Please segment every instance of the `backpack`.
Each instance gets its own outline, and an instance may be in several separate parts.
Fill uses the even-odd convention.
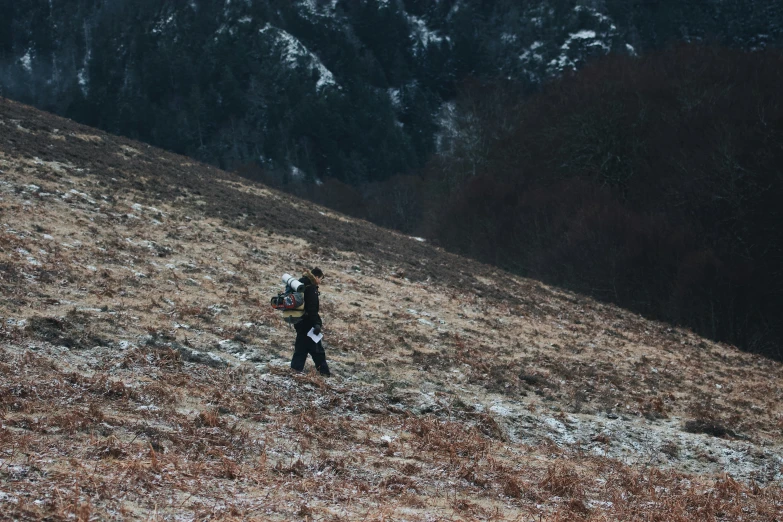
[[[306,314],[304,307],[304,285],[292,276],[288,274],[284,274],[281,279],[286,285],[283,292],[279,292],[277,296],[271,298],[271,307],[282,312],[283,320],[289,324],[296,324],[302,320]]]

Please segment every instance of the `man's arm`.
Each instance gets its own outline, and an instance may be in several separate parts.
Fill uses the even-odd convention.
[[[314,324],[320,328],[322,325],[322,321],[319,314],[319,299],[317,287],[313,285],[314,286],[308,286],[305,290],[305,310],[307,315]]]

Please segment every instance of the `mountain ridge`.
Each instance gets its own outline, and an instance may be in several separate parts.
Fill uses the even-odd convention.
[[[334,178],[354,184],[414,172],[436,152],[440,116],[466,78],[504,78],[532,91],[547,79],[609,53],[637,55],[677,42],[713,41],[748,49],[776,47],[783,33],[783,10],[766,2],[734,1],[683,3],[667,0],[629,5],[625,2],[541,1],[519,5],[515,2],[441,1],[281,2],[277,0],[216,4],[193,2],[68,1],[12,6],[0,29],[0,94],[85,123],[231,169],[251,162],[288,177],[299,170],[312,179]]]

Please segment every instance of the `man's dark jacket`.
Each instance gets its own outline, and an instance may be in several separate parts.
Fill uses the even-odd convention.
[[[305,286],[304,295],[304,301],[305,315],[301,321],[294,326],[297,332],[302,331],[306,334],[312,328],[316,326],[322,327],[322,321],[319,314],[319,295],[318,286],[308,273],[298,280]]]
[[[290,366],[297,371],[302,371],[308,354],[312,357],[317,370],[323,375],[330,375],[330,370],[326,361],[325,351],[321,341],[316,343],[307,335],[311,328],[316,327],[321,328],[322,322],[319,313],[319,295],[318,286],[313,275],[308,272],[299,281],[305,285],[304,294],[306,313],[302,320],[294,325],[297,334],[295,342],[295,347]]]

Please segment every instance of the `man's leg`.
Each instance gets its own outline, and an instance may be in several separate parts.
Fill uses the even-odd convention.
[[[331,375],[330,370],[326,361],[325,351],[320,341],[317,344],[313,342],[310,353],[313,359],[316,368],[320,374],[328,376]]]
[[[297,334],[295,342],[295,347],[291,362],[291,368],[297,371],[303,371],[308,353],[308,341],[312,342],[306,335],[297,331]]]

